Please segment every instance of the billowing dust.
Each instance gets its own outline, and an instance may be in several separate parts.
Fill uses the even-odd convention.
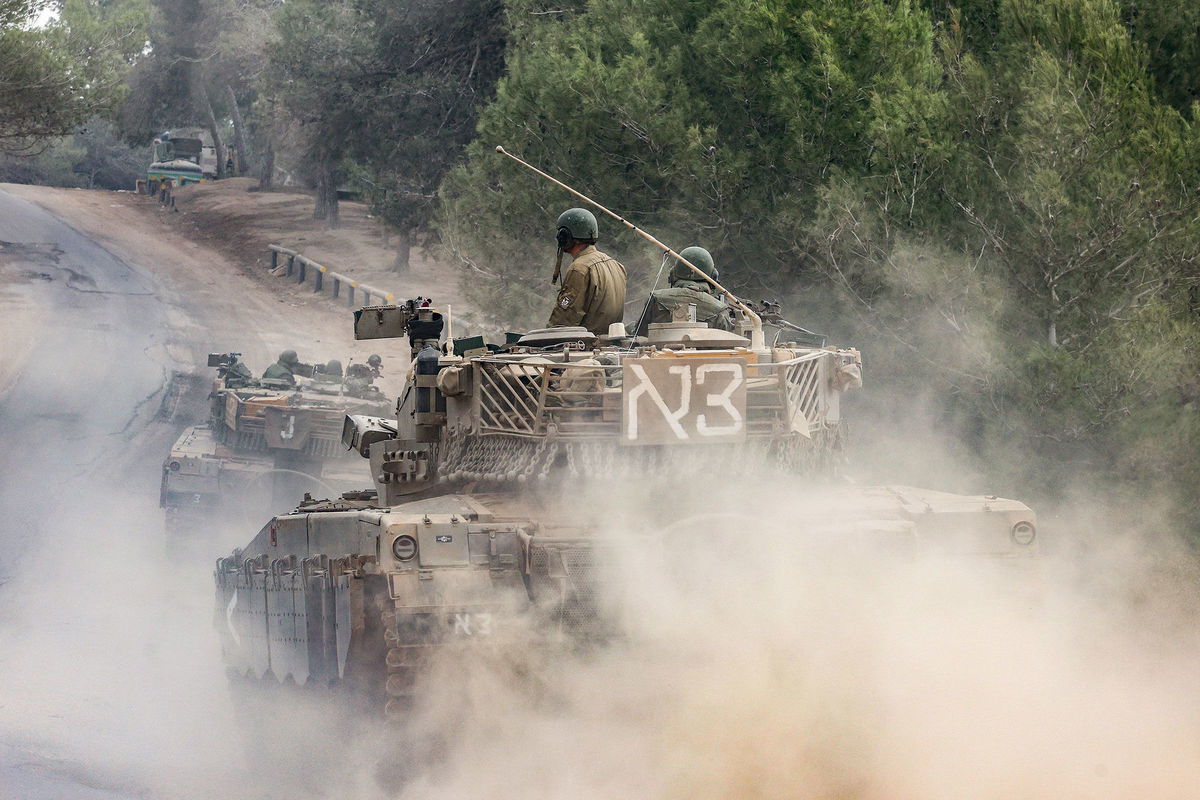
[[[882,556],[867,544],[846,547],[838,533],[855,504],[852,493],[747,484],[737,507],[696,487],[676,487],[696,516],[672,525],[659,525],[660,510],[610,492],[585,500],[609,511],[613,538],[605,604],[617,632],[587,647],[529,642],[526,631],[442,655],[408,724],[385,728],[344,701],[293,688],[267,691],[225,678],[214,629],[210,557],[250,538],[246,530],[214,531],[211,539],[164,550],[153,499],[97,493],[80,509],[43,521],[45,537],[6,586],[0,673],[4,688],[0,722],[52,768],[87,775],[86,784],[140,797],[312,797],[733,798],[1194,797],[1200,782],[1200,643],[1197,569],[1187,550],[1145,520],[1138,531],[1067,513],[1057,525],[1058,553],[1032,562]]]
[[[401,798],[454,798],[474,796],[724,798],[1192,797],[1200,783],[1200,697],[1193,687],[1200,654],[1198,574],[1189,554],[1167,542],[1097,530],[1058,532],[1106,542],[1103,551],[1019,563],[872,555],[870,546],[838,547],[837,536],[850,500],[779,494],[763,489],[747,494],[745,513],[703,515],[673,529],[657,547],[641,540],[623,545],[617,583],[624,634],[607,646],[521,674],[509,658],[496,658],[497,669],[449,663],[439,675],[422,724],[444,732],[440,758],[424,764]],[[705,493],[693,492],[699,510]]]

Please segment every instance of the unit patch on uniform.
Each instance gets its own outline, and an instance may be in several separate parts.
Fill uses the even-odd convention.
[[[558,303],[559,307],[563,309],[567,309],[573,304],[574,298],[572,295],[566,294],[565,293],[560,295]]]
[[[436,542],[441,543],[450,543],[453,541],[453,537],[450,535],[437,535],[435,538]]]

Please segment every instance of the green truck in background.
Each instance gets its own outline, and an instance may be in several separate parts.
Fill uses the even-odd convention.
[[[177,187],[216,178],[218,171],[216,151],[208,132],[200,128],[180,128],[164,132],[154,140],[152,161],[147,170],[147,192],[152,195],[157,194],[160,187],[168,181]]]

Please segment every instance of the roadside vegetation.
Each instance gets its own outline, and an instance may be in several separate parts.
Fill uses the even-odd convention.
[[[0,149],[28,154],[65,135],[47,154],[81,146],[79,128],[99,113],[115,122],[107,139],[143,147],[156,132],[177,125],[204,125],[236,154],[233,171],[313,188],[317,215],[336,225],[338,189],[356,189],[395,232],[398,271],[414,245],[437,248],[469,274],[473,293],[498,323],[539,322],[547,302],[553,219],[572,199],[493,152],[500,143],[679,246],[697,243],[711,249],[730,287],[751,297],[780,297],[795,318],[864,349],[871,383],[911,399],[1010,492],[1030,498],[1059,498],[1080,482],[1102,487],[1117,507],[1160,502],[1186,530],[1200,531],[1193,489],[1200,484],[1200,138],[1196,123],[1200,73],[1200,6],[1166,0],[962,0],[565,0],[70,0],[47,28],[29,26],[37,4],[2,0],[0,35],[0,68]],[[626,261],[635,288],[647,289],[659,267],[657,256],[604,222],[605,247]]]

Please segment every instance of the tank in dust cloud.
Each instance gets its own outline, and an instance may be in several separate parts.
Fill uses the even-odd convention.
[[[350,489],[362,483],[360,462],[340,444],[345,414],[387,414],[390,403],[373,383],[373,372],[365,365],[350,365],[346,375],[324,372],[321,366],[299,365],[298,385],[267,379],[255,379],[236,353],[210,354],[207,365],[218,369],[209,396],[209,417],[206,423],[188,428],[180,435],[163,463],[160,496],[168,533],[186,534],[201,528],[223,510],[253,513],[252,517],[272,508],[293,505],[305,492],[325,493]]]
[[[562,640],[601,634],[605,616],[596,609],[612,539],[601,532],[608,510],[580,502],[579,486],[604,499],[609,486],[654,497],[652,528],[689,527],[689,509],[672,507],[672,487],[752,472],[766,464],[775,474],[814,478],[837,471],[842,437],[841,395],[861,385],[861,360],[857,350],[793,343],[753,348],[749,338],[686,320],[650,325],[647,338],[597,337],[581,327],[535,330],[496,348],[477,337],[439,344],[443,321],[426,303],[411,300],[407,305],[364,308],[355,315],[357,338],[409,337],[414,364],[394,418],[348,415],[343,442],[368,460],[375,490],[307,504],[272,519],[247,545],[216,563],[217,622],[230,671],[272,681],[325,684],[348,683],[393,717],[407,708],[423,665],[438,648],[496,635],[516,620],[531,621],[540,638]],[[856,489],[857,533],[908,553],[934,546],[944,554],[1024,561],[1037,552],[1035,516],[1023,503],[999,498],[958,496],[903,487]]]

